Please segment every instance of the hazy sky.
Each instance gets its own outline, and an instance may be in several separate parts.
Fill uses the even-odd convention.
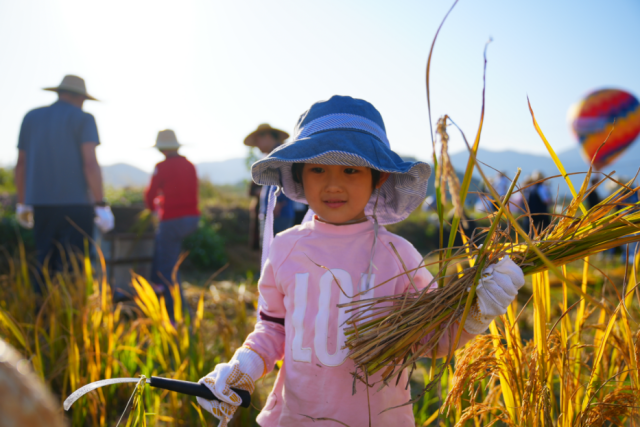
[[[21,119],[28,110],[53,102],[56,95],[40,88],[57,85],[65,73],[84,76],[90,93],[103,102],[85,102],[85,109],[95,115],[102,143],[97,154],[102,165],[125,162],[149,171],[162,156],[150,148],[159,129],[172,128],[187,146],[183,152],[197,163],[246,156],[243,137],[263,121],[291,132],[298,116],[314,102],[338,94],[363,98],[373,103],[382,113],[392,146],[397,152],[431,160],[424,78],[427,53],[439,22],[451,5],[451,1],[350,1],[251,0],[235,1],[102,1],[0,0],[0,165],[14,164],[17,154],[16,145]],[[539,153],[545,151],[531,124],[525,100],[528,93],[540,124],[559,152],[576,144],[565,120],[569,106],[595,87],[619,87],[640,96],[640,3],[636,0],[546,0],[526,1],[500,0],[460,0],[442,31],[435,49],[432,70],[433,119],[448,113],[472,139],[477,127],[481,102],[483,46],[493,36],[488,53],[486,124],[481,146],[494,150],[510,149]],[[453,152],[463,149],[460,139],[453,137]]]

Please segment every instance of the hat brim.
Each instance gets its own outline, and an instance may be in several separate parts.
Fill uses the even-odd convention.
[[[95,101],[99,101],[99,100],[92,96],[86,93],[82,93],[78,91],[69,88],[61,87],[51,87],[47,88],[43,88],[43,90],[48,91],[57,92],[60,90],[62,90],[84,96],[86,99]]]
[[[278,142],[281,143],[285,141],[290,136],[287,132],[274,128],[269,129],[258,129],[249,134],[244,140],[244,145],[251,147],[256,147],[257,145],[256,140],[255,142],[256,137],[259,133],[266,132],[276,132],[278,135]]]
[[[294,181],[291,169],[292,163],[311,163],[331,165],[358,166],[368,167],[383,172],[387,172],[391,175],[378,191],[374,191],[365,209],[366,215],[372,215],[378,198],[375,213],[380,224],[392,224],[403,220],[422,203],[426,196],[428,179],[431,174],[431,166],[423,162],[406,162],[376,138],[366,133],[352,130],[344,131],[340,130],[323,132],[278,147],[264,159],[258,161],[252,165],[252,178],[257,184],[282,186],[285,195],[296,202],[307,203],[302,185]]]

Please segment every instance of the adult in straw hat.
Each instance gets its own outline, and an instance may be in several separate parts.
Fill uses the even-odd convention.
[[[174,301],[169,287],[173,284],[172,273],[180,255],[183,240],[197,229],[200,215],[198,208],[198,182],[196,170],[193,164],[177,152],[181,146],[173,130],[168,129],[159,131],[155,146],[166,158],[156,165],[151,181],[145,192],[145,202],[148,209],[156,211],[160,220],[156,235],[151,280],[156,292],[164,296],[168,315],[174,320]],[[176,281],[182,294],[179,277],[176,275]]]
[[[290,135],[286,132],[272,127],[267,123],[261,124],[244,139],[244,144],[250,147],[257,147],[263,154],[268,154],[275,148],[283,143]]]
[[[58,87],[48,87],[43,90],[58,92],[58,100],[51,105],[32,110],[24,117],[20,131],[18,147],[19,152],[15,175],[18,197],[16,212],[20,224],[34,230],[38,262],[44,267],[58,270],[62,268],[62,255],[58,249],[69,251],[77,249],[83,250],[84,235],[92,236],[94,223],[105,233],[113,227],[113,215],[104,200],[102,177],[95,151],[100,142],[95,119],[92,115],[82,110],[84,100],[97,100],[88,93],[83,78],[67,74]]]
[[[264,228],[264,220],[266,216],[267,198],[269,191],[269,186],[262,187],[257,184],[252,182],[249,190],[249,194],[252,199],[250,209],[250,246],[254,249],[259,249],[259,244],[262,240],[262,235]],[[244,144],[250,147],[255,147],[259,149],[263,155],[267,155],[283,143],[290,135],[286,132],[272,127],[266,123],[260,125],[244,139]],[[274,212],[274,232],[277,233],[291,227],[295,224],[296,204],[291,200],[281,193],[277,200],[276,206]]]

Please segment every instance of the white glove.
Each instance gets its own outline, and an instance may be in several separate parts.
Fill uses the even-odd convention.
[[[23,227],[27,229],[31,229],[34,225],[33,212],[33,207],[29,205],[26,205],[19,203],[16,206],[16,217],[19,224]]]
[[[114,217],[112,212],[109,206],[96,206],[94,210],[95,212],[95,216],[94,221],[96,225],[102,233],[106,233],[114,228]]]
[[[483,270],[479,283],[476,289],[477,300],[472,306],[468,316],[464,325],[464,329],[468,332],[474,334],[481,334],[487,329],[494,318],[505,313],[512,302],[516,298],[518,291],[525,283],[524,275],[520,267],[516,264],[507,256],[506,256],[498,262],[489,266]]]
[[[260,355],[248,347],[241,347],[235,353],[232,359],[227,363],[218,364],[211,373],[200,379],[199,383],[206,385],[220,401],[212,401],[197,397],[199,405],[220,420],[219,427],[226,427],[241,402],[240,396],[229,388],[232,387],[248,391],[253,394],[256,381],[266,373],[266,364]]]

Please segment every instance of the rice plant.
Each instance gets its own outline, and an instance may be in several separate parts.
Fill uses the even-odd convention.
[[[254,320],[247,312],[247,305],[256,304],[255,284],[249,282],[221,289],[215,288],[190,291],[193,319],[183,312],[178,289],[174,288],[176,304],[176,323],[171,323],[164,305],[144,278],[134,274],[131,281],[135,291],[134,303],[114,305],[104,271],[104,260],[99,253],[97,263],[101,267],[94,270],[87,251],[66,258],[66,268],[61,272],[43,271],[43,296],[36,295],[31,285],[35,270],[21,246],[16,256],[5,255],[7,270],[0,278],[0,335],[22,353],[31,363],[35,371],[62,402],[73,390],[94,381],[118,377],[159,376],[194,381],[209,372],[216,363],[229,359],[253,325]],[[201,425],[203,418],[194,398],[157,390],[143,392],[141,387],[133,403],[124,415],[129,425]],[[134,388],[116,385],[99,389],[86,395],[74,404],[67,415],[73,426],[113,426],[121,417]],[[258,412],[254,409],[239,411],[238,425],[250,425]],[[261,392],[253,397],[259,408]]]
[[[352,314],[346,331],[349,354],[356,364],[356,374],[364,379],[380,371],[379,387],[388,386],[403,369],[418,370],[418,359],[430,353],[450,325],[456,322],[463,325],[473,303],[482,269],[507,255],[518,261],[526,275],[532,275],[534,339],[526,343],[520,336],[514,302],[507,316],[491,325],[492,335],[479,337],[460,351],[448,355],[440,365],[433,358],[424,390],[412,404],[420,398],[446,400],[447,413],[435,412],[425,420],[425,424],[452,421],[457,425],[488,425],[498,422],[510,425],[601,425],[606,422],[618,425],[637,421],[640,386],[638,382],[638,324],[631,315],[632,296],[637,292],[637,260],[627,275],[621,291],[615,289],[618,300],[608,301],[594,297],[586,285],[590,255],[624,244],[634,244],[640,241],[640,203],[628,204],[624,200],[640,189],[630,187],[630,183],[618,183],[621,189],[588,211],[583,205],[592,172],[590,167],[578,193],[536,121],[533,109],[529,106],[534,127],[553,158],[574,197],[544,230],[523,230],[510,208],[509,199],[513,192],[525,190],[518,187],[519,171],[504,198],[498,196],[476,159],[484,118],[484,90],[479,129],[472,145],[460,131],[471,155],[461,185],[456,178],[447,153],[449,124],[457,127],[449,116],[442,117],[435,128],[440,141],[440,158],[433,138],[437,210],[440,221],[440,249],[422,265],[403,272],[409,277],[418,268],[432,267],[436,274],[431,287],[421,292],[355,301],[342,305]],[[498,210],[490,216],[491,226],[470,236],[464,234],[462,204],[466,197],[474,168],[478,171],[490,193],[487,198]],[[549,272],[559,279],[563,286],[562,313],[552,326]],[[566,277],[566,264],[584,259],[583,286],[578,286]],[[444,242],[444,216],[447,186],[455,212],[448,244]],[[586,334],[584,328],[593,311],[600,313],[594,334]],[[429,73],[433,48],[442,23],[433,42],[427,65],[427,100],[430,112]],[[456,233],[461,233],[464,244],[455,248],[453,244]],[[572,328],[570,311],[579,306]],[[569,306],[568,299],[580,295],[580,301]],[[457,346],[463,328],[459,327],[453,348]]]

